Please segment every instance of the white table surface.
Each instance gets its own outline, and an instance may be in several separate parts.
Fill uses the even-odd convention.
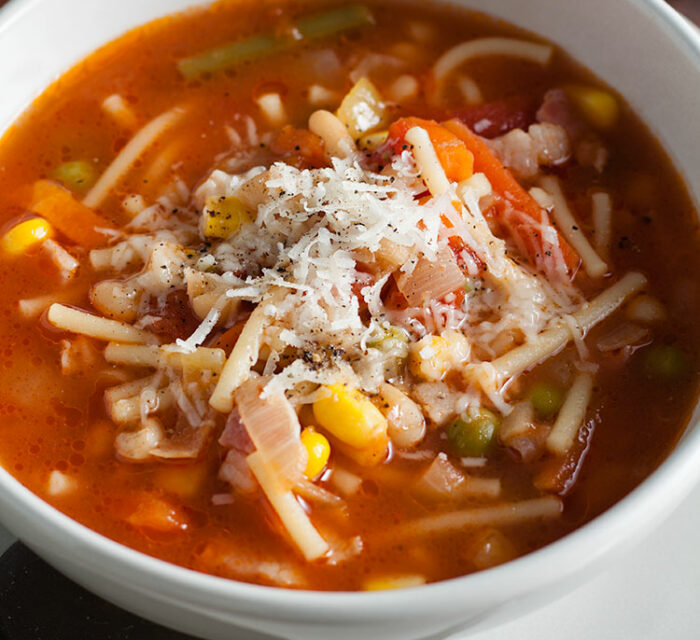
[[[611,569],[553,604],[499,628],[470,635],[469,640],[601,640],[698,640],[700,636],[700,488],[698,488],[660,528]],[[12,536],[0,526],[0,553],[13,541]],[[247,640],[244,634],[231,640]]]

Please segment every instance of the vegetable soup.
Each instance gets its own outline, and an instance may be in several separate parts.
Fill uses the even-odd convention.
[[[623,99],[552,44],[481,14],[411,2],[356,4],[240,1],[225,1],[158,20],[104,47],[57,81],[6,134],[0,146],[0,260],[2,356],[0,463],[21,482],[71,518],[134,549],[198,571],[265,585],[322,590],[370,590],[413,586],[483,570],[540,548],[591,520],[633,489],[661,463],[683,432],[698,394],[700,267],[697,217],[683,184],[663,151]]]

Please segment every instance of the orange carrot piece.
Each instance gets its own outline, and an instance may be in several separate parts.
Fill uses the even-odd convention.
[[[238,322],[218,336],[210,345],[213,348],[219,348],[224,349],[228,357],[231,352],[242,332],[247,320],[247,318]]]
[[[138,507],[126,518],[127,522],[138,529],[145,529],[165,533],[169,533],[186,530],[188,525],[187,517],[182,511],[163,499],[150,494],[143,494],[139,499]]]
[[[503,196],[517,209],[527,214],[536,220],[540,220],[540,207],[518,182],[507,168],[506,169],[484,141],[458,120],[454,119],[444,123],[444,127],[461,139],[471,151],[474,157],[474,170],[483,173],[489,180],[494,190]]]
[[[78,201],[73,196],[68,190],[48,180],[39,180],[34,186],[31,210],[46,219],[64,235],[73,242],[85,248],[90,249],[105,244],[107,239],[105,235],[96,230],[97,228],[116,229],[112,224]]]
[[[474,157],[463,141],[444,127],[434,121],[411,117],[406,117],[398,120],[391,125],[389,131],[389,139],[394,141],[394,150],[400,152],[403,145],[407,131],[414,127],[420,127],[426,130],[432,143],[439,161],[449,181],[460,182],[473,176],[474,164]]]

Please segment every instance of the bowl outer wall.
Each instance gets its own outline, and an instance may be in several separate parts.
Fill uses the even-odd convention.
[[[139,554],[93,533],[45,504],[0,470],[0,517],[11,530],[64,572],[104,596],[140,614],[199,635],[222,638],[233,621],[295,638],[350,638],[366,632],[374,638],[418,637],[491,614],[494,623],[504,622],[503,604],[517,600],[521,608],[559,595],[609,558],[611,551],[624,547],[659,523],[691,489],[700,474],[700,432],[697,428],[688,431],[679,445],[662,467],[623,501],[585,527],[542,550],[494,570],[417,589],[379,594],[321,594],[270,589],[204,576]],[[700,192],[700,128],[696,127],[694,109],[700,96],[700,43],[696,31],[659,0],[590,0],[580,3],[545,0],[466,0],[456,4],[483,9],[565,45],[566,50],[623,93],[660,139],[683,174],[697,203]],[[0,14],[0,77],[4,88],[0,114],[0,129],[4,129],[51,81],[101,44],[148,20],[196,4],[191,0],[128,0],[86,3],[81,0],[16,0]]]

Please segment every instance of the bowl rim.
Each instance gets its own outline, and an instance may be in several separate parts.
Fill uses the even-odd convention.
[[[161,560],[121,544],[79,523],[42,500],[0,465],[0,502],[26,510],[27,517],[53,531],[52,535],[80,544],[80,554],[73,553],[70,564],[88,569],[107,564],[120,567],[113,575],[122,581],[139,574],[167,586],[161,594],[177,589],[187,596],[189,602],[226,610],[252,613],[262,609],[271,620],[299,618],[312,609],[315,619],[322,621],[357,618],[360,612],[363,619],[385,619],[390,609],[395,615],[405,611],[435,613],[435,602],[453,600],[456,592],[465,598],[509,586],[511,594],[533,589],[577,572],[599,560],[628,537],[623,531],[629,528],[625,521],[634,522],[636,533],[646,533],[653,524],[670,513],[700,480],[700,427],[692,428],[696,418],[691,418],[682,439],[660,465],[632,491],[604,512],[576,530],[542,548],[495,568],[418,587],[386,592],[331,592],[289,589],[252,584],[206,574]],[[662,0],[637,0],[639,8],[656,18],[660,26],[680,41],[700,73],[700,30]],[[11,27],[14,22],[42,0],[15,0],[0,11],[0,33]],[[669,495],[668,488],[672,485],[676,488]]]

